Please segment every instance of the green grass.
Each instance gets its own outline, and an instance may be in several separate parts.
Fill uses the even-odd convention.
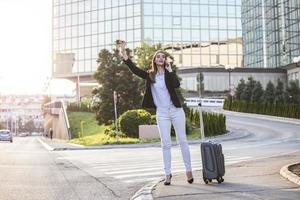
[[[96,116],[94,113],[84,112],[69,112],[68,115],[69,120],[72,134],[72,138],[77,138],[81,135],[79,135],[81,132],[81,122],[84,121],[83,124],[83,137],[98,134],[104,134],[104,130],[108,127],[104,125],[98,125],[96,120]]]
[[[123,138],[119,138],[119,140],[116,139],[116,138],[103,134],[94,134],[96,135],[92,135],[80,138],[76,138],[69,141],[71,143],[78,144],[86,146],[95,146],[99,145],[116,144],[122,144],[141,143],[149,143],[158,142],[160,141],[159,137],[158,139],[142,139],[142,140],[135,138],[127,138],[129,137]]]
[[[97,125],[96,117],[94,113],[84,112],[69,112],[68,115],[69,120],[73,139],[68,142],[72,143],[87,146],[91,146],[111,144],[118,144],[141,143],[147,143],[160,142],[160,138],[154,139],[142,139],[142,140],[135,138],[120,138],[118,141],[116,138],[105,135],[104,130],[109,126],[101,125]],[[200,139],[200,132],[199,128],[193,130],[190,134],[187,135],[188,140],[193,140]],[[80,137],[81,127],[81,121],[84,121],[83,128],[83,135],[84,136]],[[172,136],[172,140],[176,140],[177,138]]]
[[[200,128],[196,128],[192,130],[192,132],[187,135],[188,140],[196,140],[201,139],[200,132]]]
[[[120,138],[118,141],[116,138],[108,136],[104,134],[104,130],[109,126],[102,125],[98,125],[96,119],[96,117],[94,113],[84,112],[69,112],[68,115],[69,120],[72,134],[72,138],[74,138],[69,141],[71,143],[83,145],[88,146],[100,145],[111,144],[118,144],[141,143],[148,143],[161,141],[158,139],[146,139],[140,140],[136,138]],[[84,121],[83,128],[83,135],[81,135],[81,121]]]
[[[201,139],[200,133],[200,129],[198,128],[196,128],[192,130],[192,132],[187,135],[187,140],[197,140]],[[171,137],[172,141],[176,141],[176,136],[173,136]]]
[[[104,145],[109,144],[124,144],[135,143],[139,143],[140,141],[139,139],[133,138],[120,138],[119,141],[115,138],[104,134],[95,134],[97,135],[85,136],[87,137],[73,139],[69,142],[71,143],[83,145],[88,146]]]

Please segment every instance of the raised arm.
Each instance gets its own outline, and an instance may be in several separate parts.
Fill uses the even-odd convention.
[[[117,44],[117,48],[119,52],[119,54],[123,59],[125,63],[134,74],[144,79],[147,79],[148,74],[147,73],[147,72],[137,67],[131,60],[128,56],[126,52],[125,45],[126,45],[124,41],[121,41],[121,42]]]
[[[123,59],[125,63],[134,74],[144,79],[148,79],[147,78],[148,75],[147,72],[137,67],[131,60],[131,59],[128,58],[127,60]]]

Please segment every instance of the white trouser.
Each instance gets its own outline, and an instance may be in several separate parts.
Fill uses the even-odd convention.
[[[176,133],[177,141],[180,145],[183,159],[186,171],[192,171],[191,164],[189,146],[186,137],[186,129],[185,124],[186,122],[184,110],[181,108],[177,108],[172,105],[170,108],[157,108],[156,114],[158,127],[160,133],[161,143],[163,155],[164,167],[165,175],[171,175],[171,122],[173,125]]]

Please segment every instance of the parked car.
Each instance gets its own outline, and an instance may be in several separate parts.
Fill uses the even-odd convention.
[[[13,142],[13,137],[11,132],[10,131],[10,130],[5,129],[1,129],[0,132],[0,141],[8,141]]]
[[[28,132],[22,132],[18,134],[18,136],[23,137],[29,136],[31,134]]]

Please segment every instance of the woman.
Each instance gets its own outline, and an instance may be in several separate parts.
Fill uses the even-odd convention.
[[[175,90],[180,86],[180,83],[172,69],[170,64],[167,60],[166,55],[163,51],[157,51],[152,58],[152,67],[150,71],[145,71],[137,67],[126,54],[125,46],[125,42],[116,44],[120,55],[131,71],[138,76],[146,80],[146,89],[141,107],[150,108],[156,108],[156,115],[158,127],[159,129],[163,153],[164,169],[166,177],[165,180],[164,185],[170,185],[172,176],[171,171],[171,123],[173,124],[177,138],[179,142],[186,170],[186,174],[188,183],[193,183],[193,178],[191,165],[189,148],[186,137],[185,118],[185,114]]]

